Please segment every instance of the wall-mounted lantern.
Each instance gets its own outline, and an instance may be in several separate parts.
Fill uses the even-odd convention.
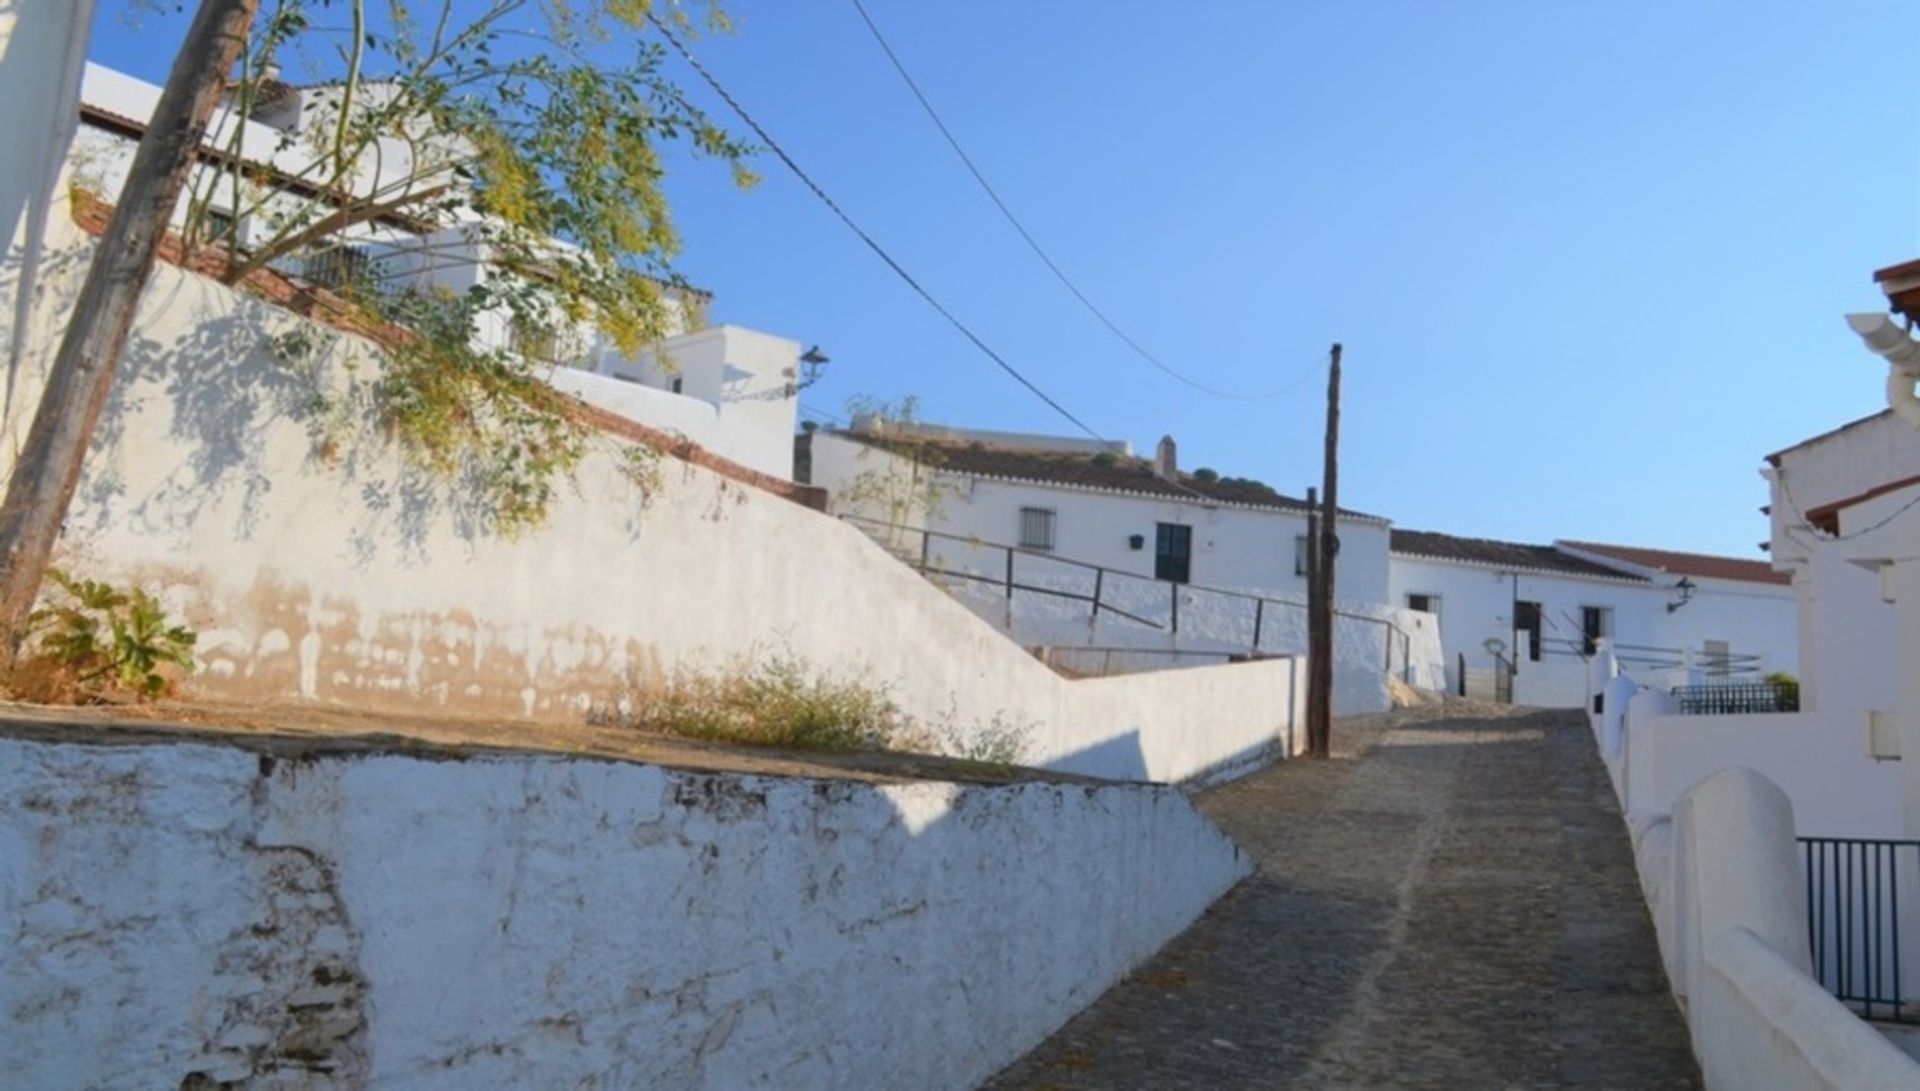
[[[1129,536],[1128,543],[1130,550],[1137,551],[1144,549],[1144,534],[1134,534]]]
[[[1691,601],[1697,585],[1687,577],[1683,576],[1671,589],[1677,594],[1676,600],[1665,605],[1668,613],[1674,612]]]

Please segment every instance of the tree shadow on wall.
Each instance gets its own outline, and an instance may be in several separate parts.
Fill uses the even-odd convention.
[[[276,517],[270,501],[291,474],[326,477],[339,495],[333,518],[303,530],[339,537],[343,551],[362,569],[382,560],[414,566],[427,564],[435,528],[443,524],[468,548],[497,533],[477,466],[445,476],[417,466],[380,424],[381,363],[372,344],[288,317],[276,308],[176,270],[156,270],[96,435],[83,490],[83,531],[125,521],[145,533],[180,534],[231,511],[233,540],[251,541],[266,520]],[[167,414],[164,444],[133,424],[146,414]],[[151,459],[177,459],[156,481]],[[304,450],[297,462],[288,457],[296,433]],[[144,482],[134,497],[130,477]]]

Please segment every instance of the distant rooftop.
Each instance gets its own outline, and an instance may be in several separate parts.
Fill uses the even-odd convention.
[[[1442,533],[1395,528],[1391,533],[1390,548],[1393,554],[1478,564],[1502,568],[1519,569],[1645,583],[1644,577],[1569,554],[1551,545],[1536,545],[1457,536]]]
[[[1176,473],[1171,481],[1155,473],[1153,461],[1131,455],[1125,445],[1051,437],[945,429],[940,426],[915,426],[907,431],[890,424],[885,435],[856,430],[836,430],[828,433],[897,453],[913,452],[923,456],[942,470],[985,478],[1142,495],[1206,504],[1222,504],[1303,513],[1308,509],[1304,500],[1282,494],[1257,480],[1227,477],[1206,480],[1189,473]],[[1381,517],[1342,508],[1342,517],[1384,523]],[[983,436],[963,441],[928,436]],[[986,437],[999,437],[999,442],[990,442]]]
[[[1633,565],[1673,575],[1783,585],[1791,585],[1791,574],[1775,571],[1767,561],[1686,552],[1575,541],[1563,541],[1558,544],[1572,550],[1612,558]]]

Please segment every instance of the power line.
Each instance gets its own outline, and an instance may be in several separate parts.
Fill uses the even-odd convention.
[[[1041,261],[1080,304],[1135,354],[1165,374],[1192,388],[1213,396],[1231,400],[1270,400],[1289,393],[1317,374],[1317,368],[1311,369],[1281,387],[1266,392],[1242,393],[1219,389],[1192,378],[1168,364],[1143,346],[1116,323],[1076,284],[1042,246],[1001,197],[956,138],[890,45],[860,0],[850,0],[875,40],[909,90],[961,162],[1007,221]]]
[[[917,294],[995,364],[1057,413],[1092,438],[1106,442],[1103,437],[1029,379],[986,343],[912,276],[905,268],[824,191],[701,63],[657,15],[649,11],[646,18],[663,36],[703,80],[756,135],[763,144],[850,230]]]

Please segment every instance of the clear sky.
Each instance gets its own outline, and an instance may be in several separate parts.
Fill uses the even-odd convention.
[[[1143,3],[1130,0],[866,0],[875,20],[987,177],[1086,293],[1159,357],[1216,387],[1270,389],[1321,368],[1329,342],[1346,344],[1341,500],[1415,528],[1533,541],[1577,538],[1758,556],[1765,488],[1756,471],[1765,453],[1880,408],[1884,367],[1851,337],[1841,314],[1883,306],[1870,272],[1920,255],[1920,5],[1907,0],[1516,0]],[[1179,440],[1182,465],[1259,478],[1296,495],[1318,479],[1324,388],[1319,373],[1280,401],[1221,401],[1182,387],[1130,353],[1053,279],[979,190],[910,97],[847,0],[730,0],[738,33],[699,40],[695,50],[799,162],[981,336],[1100,433],[1148,449],[1165,432]],[[717,294],[713,317],[822,345],[833,361],[805,404],[840,416],[847,398],[919,396],[925,418],[988,428],[1071,432],[925,306],[769,157],[763,186],[740,193],[713,164],[677,163],[669,186],[686,243],[682,271]],[[159,82],[185,17],[121,18],[130,0],[102,0],[92,59]]]

